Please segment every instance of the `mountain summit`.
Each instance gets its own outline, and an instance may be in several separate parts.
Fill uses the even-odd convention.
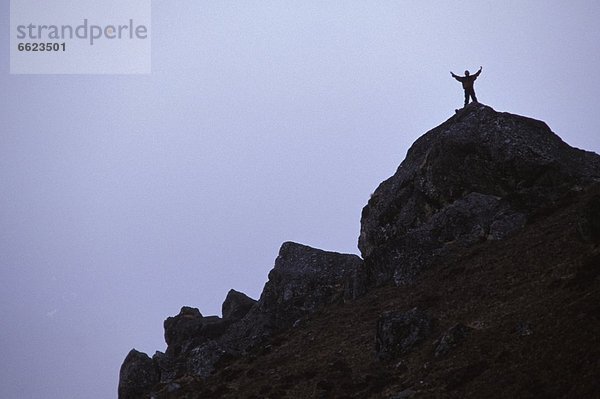
[[[472,103],[415,141],[394,175],[379,185],[362,212],[359,246],[362,257],[325,251],[290,242],[283,243],[261,296],[257,301],[231,289],[223,305],[223,317],[203,316],[197,308],[183,307],[178,315],[164,321],[167,350],[150,357],[133,349],[127,356],[120,370],[119,398],[417,398],[592,397],[600,391],[600,306],[600,155],[569,147],[544,122],[495,110],[482,104]]]
[[[468,246],[480,241],[500,239],[523,227],[537,213],[554,206],[571,191],[576,191],[600,178],[600,158],[597,154],[573,148],[562,141],[544,122],[507,113],[500,113],[480,103],[471,103],[447,121],[420,137],[409,150],[407,156],[393,176],[381,183],[362,212],[359,248],[364,259],[372,266],[375,282],[384,282],[392,278],[399,284],[409,279],[423,267],[459,247]]]

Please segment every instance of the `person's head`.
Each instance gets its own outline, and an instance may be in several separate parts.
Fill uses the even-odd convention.
[[[464,76],[469,76],[470,74],[471,73],[467,70],[465,70],[464,74],[466,75]]]

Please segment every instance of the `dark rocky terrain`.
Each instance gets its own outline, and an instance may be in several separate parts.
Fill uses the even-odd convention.
[[[362,213],[359,247],[362,257],[328,252],[289,242],[283,244],[260,298],[256,301],[232,289],[225,298],[222,317],[203,316],[197,308],[185,307],[164,322],[167,351],[150,357],[132,349],[120,369],[119,399],[145,398],[600,398],[600,156],[568,146],[541,121],[504,113],[475,102],[417,140],[394,175],[377,188]]]

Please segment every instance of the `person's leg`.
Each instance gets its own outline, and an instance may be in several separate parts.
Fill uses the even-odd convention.
[[[478,101],[476,97],[475,92],[473,89],[471,92],[471,97],[473,101],[473,102],[477,103]]]
[[[464,106],[466,107],[468,105],[469,101],[469,92],[466,90],[465,89],[464,96],[465,94],[465,99]]]

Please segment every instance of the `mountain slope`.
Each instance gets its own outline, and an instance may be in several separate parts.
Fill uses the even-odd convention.
[[[284,243],[259,301],[254,301],[236,292],[228,294],[223,318],[202,316],[198,309],[183,307],[180,314],[165,321],[168,350],[150,357],[132,350],[121,368],[119,398],[372,398],[591,397],[600,390],[600,247],[600,156],[569,147],[542,122],[497,111],[480,104],[472,104],[417,140],[394,175],[380,185],[363,211],[359,244],[364,260],[354,256],[323,251],[293,243]]]

